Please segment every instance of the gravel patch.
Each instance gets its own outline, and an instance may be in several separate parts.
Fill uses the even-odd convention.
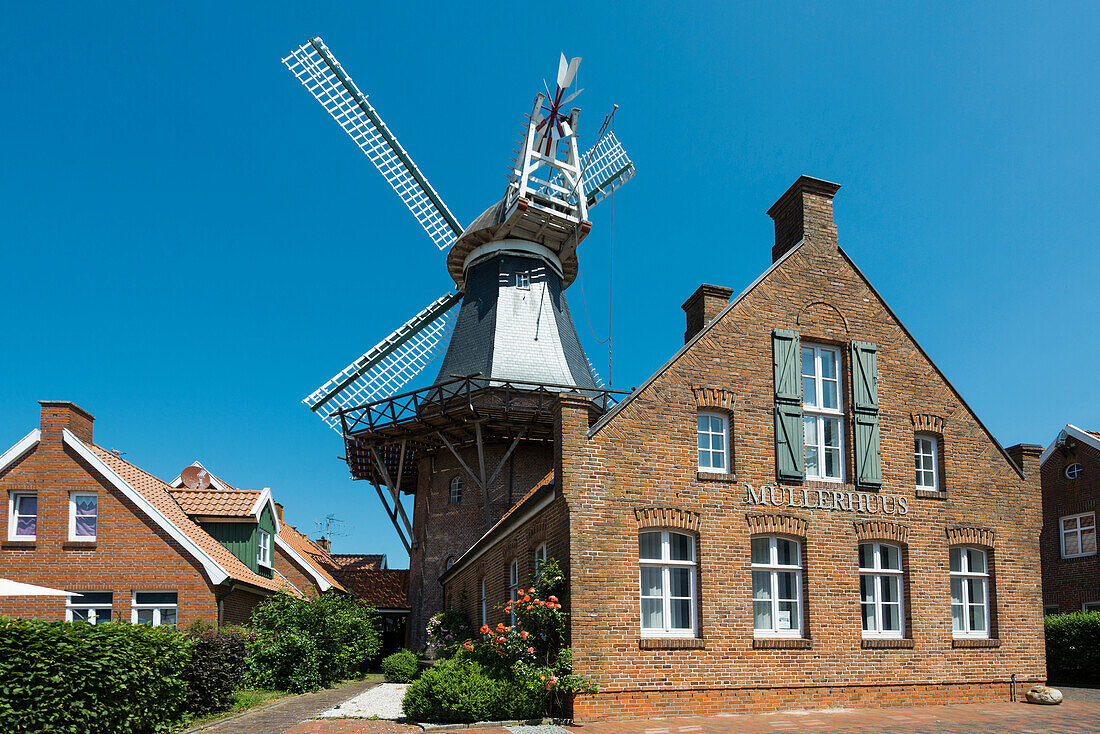
[[[383,683],[318,714],[318,718],[373,718],[393,720],[404,720],[402,701],[409,684]]]

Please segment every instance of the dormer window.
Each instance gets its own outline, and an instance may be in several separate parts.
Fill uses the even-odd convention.
[[[259,537],[257,561],[258,565],[271,568],[271,534],[261,528],[258,533]]]

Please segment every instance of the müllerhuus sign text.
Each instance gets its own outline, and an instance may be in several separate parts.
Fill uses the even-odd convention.
[[[777,485],[761,485],[756,487],[746,482],[745,487],[746,492],[745,503],[752,505],[773,505],[779,507],[803,508],[889,515],[908,515],[908,498],[892,495],[880,495],[875,493],[789,487]]]

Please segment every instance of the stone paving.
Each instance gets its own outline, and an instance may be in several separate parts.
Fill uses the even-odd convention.
[[[311,718],[320,712],[378,685],[381,681],[380,675],[359,681],[354,681],[313,693],[292,697],[275,703],[256,711],[248,712],[231,719],[213,723],[204,727],[188,730],[188,734],[280,734],[302,721]]]

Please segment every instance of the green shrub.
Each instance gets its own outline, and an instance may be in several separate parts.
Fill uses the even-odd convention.
[[[420,677],[410,685],[403,700],[404,713],[413,721],[439,723],[466,723],[489,720],[526,719],[540,716],[545,705],[538,687],[509,679],[498,679],[488,676],[480,664],[471,660],[451,659],[441,662],[423,672]]]
[[[1100,612],[1049,615],[1045,617],[1045,634],[1048,680],[1064,683],[1100,681]]]
[[[434,614],[426,626],[429,637],[429,656],[434,651],[434,657],[443,658],[452,658],[464,643],[477,637],[473,626],[463,613],[455,611],[445,611]]]
[[[203,714],[228,710],[234,703],[233,695],[246,677],[247,637],[243,632],[225,628],[221,631],[198,627],[199,631],[188,635],[195,643],[190,663],[185,668],[183,677],[187,684],[186,710],[194,714]]]
[[[257,607],[251,618],[251,626],[255,636],[250,648],[248,660],[249,674],[253,684],[259,687],[298,692],[310,691],[359,674],[362,663],[377,654],[381,644],[377,615],[374,610],[344,594],[331,590],[311,599],[302,599],[282,593],[271,596]]]
[[[182,676],[190,658],[193,641],[169,628],[113,623],[96,625],[0,618],[0,731],[12,734],[47,732],[62,734],[141,734],[163,730],[181,714],[188,687]]]
[[[381,666],[387,681],[395,683],[408,683],[416,677],[419,667],[418,660],[415,654],[408,650],[401,650],[388,656],[381,661]]]

